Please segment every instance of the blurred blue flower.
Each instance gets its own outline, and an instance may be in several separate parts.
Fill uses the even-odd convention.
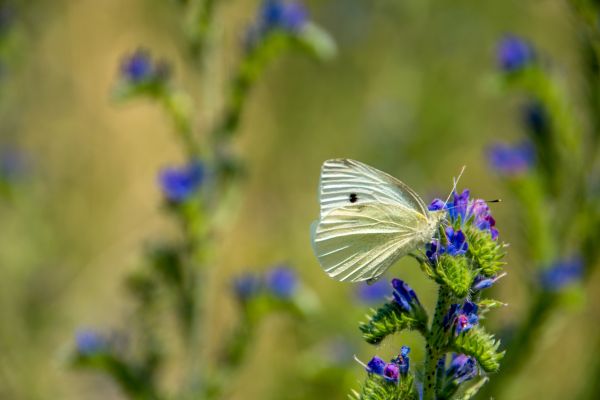
[[[535,149],[532,143],[528,141],[525,141],[517,145],[498,144],[494,145],[489,151],[489,160],[492,168],[502,175],[509,176],[515,176],[526,172],[532,168],[535,162]]]
[[[393,295],[395,300],[400,307],[407,312],[410,312],[412,308],[416,306],[420,306],[420,303],[413,289],[405,282],[399,279],[392,279],[391,283],[394,290]]]
[[[472,379],[477,376],[478,372],[476,361],[471,357],[467,356],[463,354],[453,354],[449,369],[446,372],[448,378],[453,380],[456,384],[460,384],[464,382]]]
[[[389,283],[384,280],[379,280],[371,284],[363,282],[357,286],[356,291],[358,298],[362,301],[368,304],[381,302],[385,300],[390,293]]]
[[[139,49],[125,58],[122,62],[120,72],[123,79],[131,84],[135,84],[160,81],[166,79],[169,74],[169,66],[165,62],[159,61],[154,61],[147,50],[143,49]]]
[[[15,182],[27,175],[29,161],[23,152],[15,148],[5,148],[0,153],[0,180]]]
[[[540,273],[540,283],[545,290],[554,292],[559,291],[568,285],[579,281],[582,277],[584,269],[584,265],[583,261],[580,257],[577,256],[561,260],[556,262],[548,268],[543,269]]]
[[[375,356],[368,362],[367,367],[367,372],[372,373],[379,375],[383,375],[384,369],[386,365],[386,362],[382,359],[376,356]]]
[[[181,167],[174,167],[164,168],[159,175],[159,181],[165,196],[168,200],[175,203],[179,203],[189,199],[199,188],[203,182],[205,177],[205,172],[204,165],[198,161],[193,161]]]
[[[233,286],[235,294],[239,300],[245,302],[252,298],[258,294],[261,288],[262,284],[260,277],[255,274],[247,273],[243,275],[234,279],[233,282]]]
[[[79,354],[85,355],[89,356],[106,350],[108,346],[108,340],[103,336],[96,331],[88,330],[81,330],[76,333],[75,338],[76,349]]]
[[[266,277],[266,287],[276,296],[283,299],[291,298],[297,288],[298,281],[296,273],[291,268],[285,267],[278,267],[269,272]]]
[[[300,32],[308,21],[308,13],[304,5],[299,2],[289,2],[281,0],[264,0],[259,10],[259,14],[254,25],[250,26],[246,34],[246,47],[250,49],[272,32],[276,30],[280,30],[292,34],[296,34]]]
[[[550,122],[548,113],[542,104],[536,101],[532,101],[523,107],[522,112],[522,117],[524,125],[538,137],[543,137],[547,136],[550,128]]]
[[[497,57],[500,68],[506,72],[516,72],[526,67],[535,60],[535,54],[531,45],[523,39],[516,36],[509,35],[504,37],[499,43],[497,50]]]
[[[399,368],[399,371],[402,376],[406,376],[408,372],[410,363],[410,360],[408,355],[410,352],[410,348],[407,346],[403,346],[402,345],[400,354],[394,359],[393,358],[392,363],[396,364]]]

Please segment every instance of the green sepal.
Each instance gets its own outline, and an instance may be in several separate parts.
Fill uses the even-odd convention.
[[[487,277],[491,277],[496,275],[501,271],[504,264],[501,260],[504,255],[503,246],[495,240],[493,240],[490,233],[473,227],[469,227],[464,230],[469,246],[467,256],[473,260],[473,269],[480,271],[481,274]]]
[[[480,316],[486,313],[490,310],[496,308],[507,306],[507,304],[494,299],[483,299],[477,302],[479,316]]]
[[[389,302],[376,310],[371,308],[371,313],[367,315],[368,321],[360,324],[359,328],[363,334],[363,338],[370,344],[378,344],[386,337],[402,330],[416,330],[425,335],[427,331],[427,323],[428,317],[426,311],[421,307],[415,305],[414,310],[409,313],[404,310],[395,302]]]
[[[419,397],[414,386],[414,379],[412,375],[401,377],[397,383],[391,382],[380,376],[373,374],[369,374],[362,387],[360,393],[353,390],[349,397],[352,400],[415,400]]]
[[[500,365],[499,363],[506,352],[498,352],[500,341],[496,340],[493,335],[486,333],[481,327],[476,327],[461,334],[456,337],[452,344],[452,351],[470,356],[476,359],[483,370],[487,372],[494,372],[498,371]]]
[[[456,400],[469,400],[473,398],[485,384],[489,381],[489,377],[483,377],[463,392],[462,395],[459,395],[454,398]]]
[[[441,255],[436,266],[436,272],[439,278],[452,292],[457,298],[465,298],[468,294],[475,276],[469,265],[469,261],[466,257],[460,256],[456,257],[447,255]]]

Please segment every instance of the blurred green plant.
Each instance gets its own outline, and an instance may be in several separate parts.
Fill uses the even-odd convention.
[[[307,11],[301,4],[278,1],[265,1],[260,8],[257,20],[248,30],[243,53],[215,125],[200,133],[194,127],[195,106],[190,95],[173,84],[171,68],[166,61],[155,60],[147,50],[138,49],[122,61],[113,97],[120,102],[143,98],[156,101],[171,119],[186,160],[182,165],[163,169],[159,175],[159,182],[165,197],[165,208],[177,222],[181,232],[180,239],[155,243],[146,252],[147,266],[129,277],[127,286],[138,305],[135,317],[137,328],[132,337],[140,337],[140,345],[134,349],[116,348],[99,334],[92,331],[78,333],[76,347],[71,358],[73,367],[95,370],[109,375],[130,398],[141,399],[187,398],[202,399],[221,398],[241,364],[256,326],[265,314],[278,311],[302,318],[314,305],[314,299],[309,290],[298,283],[292,270],[279,268],[272,271],[254,288],[252,278],[237,282],[235,292],[242,307],[242,320],[229,339],[224,339],[224,352],[213,366],[203,358],[202,327],[205,310],[202,302],[207,280],[207,268],[218,263],[211,256],[214,239],[223,225],[222,215],[232,213],[235,205],[231,197],[240,197],[236,187],[242,175],[242,164],[231,147],[252,87],[262,75],[270,62],[288,51],[297,50],[319,60],[326,60],[334,54],[335,47],[331,38],[308,19]],[[176,394],[167,393],[160,383],[171,356],[156,328],[169,320],[169,315],[177,316],[180,335],[186,354],[183,379]],[[206,0],[183,2],[191,25],[189,33],[190,47],[202,66],[211,53],[203,51],[210,38],[209,32],[217,1]],[[163,299],[169,299],[171,313],[158,313]],[[199,74],[207,74],[206,69],[198,68]],[[259,296],[254,292],[266,287]]]

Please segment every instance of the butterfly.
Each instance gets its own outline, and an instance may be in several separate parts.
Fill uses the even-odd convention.
[[[354,282],[375,280],[399,259],[420,248],[431,241],[446,215],[444,210],[430,211],[425,203],[410,187],[388,174],[360,162],[349,159],[332,159],[324,162],[321,172],[319,190],[320,218],[311,225],[311,236],[313,249],[324,271],[331,277],[337,280]]]

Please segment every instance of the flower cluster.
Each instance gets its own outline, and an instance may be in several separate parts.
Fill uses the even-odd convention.
[[[191,198],[199,189],[205,179],[205,166],[199,161],[193,161],[180,167],[168,167],[163,169],[159,174],[159,183],[167,200],[173,203],[181,203]]]
[[[286,266],[279,266],[272,269],[262,276],[254,273],[247,273],[233,280],[233,287],[237,298],[242,302],[246,302],[262,293],[268,294],[283,300],[290,299],[296,293],[298,286],[298,279],[294,270]]]
[[[461,305],[457,304],[452,304],[448,313],[444,318],[444,325],[446,329],[453,330],[456,335],[458,335],[469,330],[478,324],[479,318],[477,314],[478,310],[478,306],[474,303],[467,301]]]
[[[377,375],[383,377],[386,381],[393,382],[398,382],[399,378],[408,374],[410,360],[408,355],[410,351],[410,348],[406,346],[402,346],[400,353],[388,363],[376,355],[369,361],[365,368],[368,373]]]

